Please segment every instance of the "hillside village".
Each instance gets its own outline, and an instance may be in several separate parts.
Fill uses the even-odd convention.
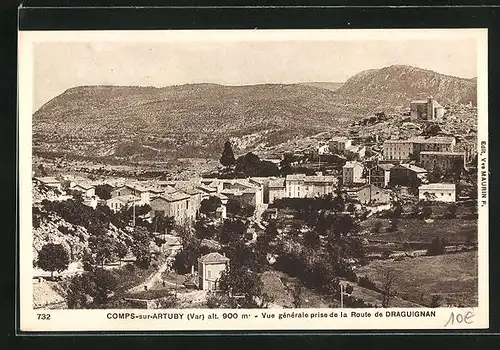
[[[88,177],[55,171],[49,173],[41,167],[33,169],[33,193],[35,295],[54,295],[42,307],[65,307],[76,308],[137,306],[142,307],[365,307],[474,306],[477,302],[477,160],[475,124],[459,130],[449,130],[457,118],[450,108],[476,108],[466,105],[451,107],[429,97],[412,101],[396,116],[379,112],[340,131],[315,135],[306,146],[280,151],[248,153],[235,158],[230,140],[221,151],[221,166],[196,176],[181,179],[157,177],[150,178],[99,176]],[[68,253],[67,264],[60,267],[40,265],[45,245],[62,245]],[[389,120],[400,132],[362,134],[362,130],[375,130]],[[89,280],[109,283],[97,291],[81,287]],[[448,282],[441,282],[440,271],[449,271]],[[464,266],[458,272],[452,266]]]

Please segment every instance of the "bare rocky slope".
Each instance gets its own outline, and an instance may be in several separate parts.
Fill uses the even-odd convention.
[[[342,96],[355,96],[358,98],[380,99],[379,100],[392,105],[407,105],[411,100],[425,98],[430,95],[439,101],[442,105],[451,104],[477,104],[477,82],[475,78],[467,79],[440,74],[432,71],[404,65],[394,65],[384,68],[364,71],[357,74],[348,79],[336,92]]]

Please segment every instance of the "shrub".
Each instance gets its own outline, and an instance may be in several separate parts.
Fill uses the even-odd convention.
[[[358,279],[358,286],[379,292],[380,292],[380,290],[373,281],[371,281],[367,276],[363,276]]]
[[[375,221],[372,228],[372,232],[375,233],[379,233],[383,225],[381,221],[380,220],[376,220],[378,221]]]
[[[427,255],[432,256],[445,254],[445,248],[447,243],[443,238],[435,237],[431,243],[430,244],[427,250]]]

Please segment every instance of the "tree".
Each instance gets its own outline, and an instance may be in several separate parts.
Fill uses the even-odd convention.
[[[89,246],[94,256],[96,264],[103,267],[106,262],[110,262],[115,260],[118,256],[117,251],[117,239],[108,235],[104,234],[102,235],[95,235],[90,237],[89,242]]]
[[[277,224],[276,220],[270,220],[265,230],[265,234],[268,238],[270,242],[274,240],[275,240],[278,235]]]
[[[180,274],[186,274],[191,272],[192,266],[196,265],[197,261],[201,254],[201,246],[198,240],[193,239],[185,243],[183,249],[175,255],[175,259],[173,263],[173,267],[176,272]]]
[[[304,244],[306,247],[315,249],[319,247],[321,242],[319,234],[315,231],[311,230],[304,233],[303,240],[304,238]]]
[[[345,211],[345,201],[341,193],[339,193],[334,197],[333,202],[333,209],[339,212],[341,212]]]
[[[432,308],[440,307],[442,303],[442,297],[439,295],[433,295],[432,298],[430,305],[431,309]]]
[[[415,152],[410,153],[408,157],[410,161],[413,161],[418,162],[419,160],[419,153],[415,151]]]
[[[122,259],[125,258],[128,253],[128,246],[122,241],[118,240],[116,243],[116,248],[115,246],[116,255],[118,256],[121,266]]]
[[[420,217],[425,220],[431,217],[433,212],[431,207],[428,205],[424,205],[421,212]]]
[[[383,297],[382,303],[382,307],[386,308],[390,306],[390,303],[393,297],[397,295],[397,289],[398,276],[395,271],[391,270],[385,270],[382,275],[382,286],[381,290]]]
[[[38,254],[38,265],[42,270],[51,272],[51,278],[53,278],[54,271],[61,272],[67,269],[70,261],[70,255],[68,250],[63,244],[47,243],[42,248]]]
[[[400,218],[402,214],[402,206],[400,202],[395,202],[394,204],[393,217],[396,218]]]
[[[247,225],[244,221],[237,219],[228,219],[224,221],[219,234],[219,239],[220,243],[224,244],[228,244],[232,241],[244,239],[243,238],[247,230]]]
[[[447,244],[446,240],[442,238],[436,237],[435,237],[430,244],[427,250],[427,255],[432,256],[441,255],[445,253],[445,248]]]
[[[212,225],[211,226],[207,220],[208,219],[200,218],[201,219],[197,220],[194,226],[195,232],[196,237],[199,239],[208,239],[212,238],[216,235],[217,231],[217,230],[216,226]]]
[[[231,144],[229,140],[227,140],[224,145],[224,149],[221,156],[220,161],[220,163],[224,166],[228,168],[234,165],[235,163],[235,159]]]
[[[295,309],[296,308],[301,308],[303,305],[302,294],[302,287],[299,285],[295,285],[292,291],[293,302],[292,303]]]
[[[219,285],[221,292],[225,294],[228,297],[237,299],[237,304],[243,308],[256,308],[259,306],[254,298],[263,298],[262,287],[262,283],[258,274],[249,270],[247,267],[243,266],[239,267],[235,266],[230,266],[230,268],[223,271],[219,280]]]
[[[219,208],[220,207],[222,203],[220,198],[219,198],[215,196],[210,196],[210,197],[203,200],[200,205],[200,213],[210,216],[215,214],[218,207]]]
[[[110,296],[116,289],[118,282],[114,274],[110,271],[98,268],[94,271],[90,271],[73,277],[69,285],[68,292],[66,298],[67,304],[70,309],[92,308],[101,307],[108,301]]]
[[[150,246],[151,238],[149,234],[145,229],[140,227],[136,227],[132,233],[133,243],[131,247],[131,252],[136,258],[135,264],[140,267],[145,269],[149,267],[152,258]]]
[[[103,184],[101,185],[96,185],[95,188],[95,193],[99,198],[103,200],[107,200],[111,198],[111,192],[113,189],[113,187],[111,185],[107,184]]]
[[[457,205],[454,203],[452,203],[448,205],[447,210],[447,217],[450,218],[455,218],[456,216],[457,209]]]
[[[399,218],[395,217],[394,217],[390,219],[390,225],[387,229],[388,232],[395,232],[398,228]]]
[[[162,215],[159,214],[154,216],[152,223],[150,226],[150,231],[154,233],[158,233],[165,234],[165,233],[170,234],[173,229],[174,229],[175,223],[174,219],[173,217],[169,217]]]
[[[375,233],[379,233],[383,225],[381,221],[380,220],[376,220],[378,221],[375,221],[372,228],[372,232]]]

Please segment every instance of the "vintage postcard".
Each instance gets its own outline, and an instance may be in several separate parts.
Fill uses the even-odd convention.
[[[353,30],[19,31],[19,274],[21,331],[183,331],[488,329],[488,190],[487,29]]]

